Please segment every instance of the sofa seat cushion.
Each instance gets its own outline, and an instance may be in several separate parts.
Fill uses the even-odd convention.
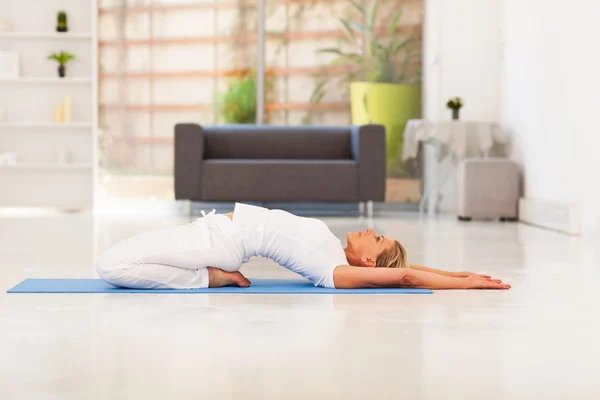
[[[358,188],[357,175],[357,164],[350,160],[281,160],[265,159],[261,160],[245,159],[210,159],[203,162],[201,168],[201,179],[203,200],[208,201],[300,201],[347,202],[356,201]]]

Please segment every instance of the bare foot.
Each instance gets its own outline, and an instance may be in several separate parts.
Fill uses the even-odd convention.
[[[208,267],[209,277],[209,287],[222,287],[234,285],[241,287],[249,287],[251,283],[248,279],[243,276],[240,272],[228,272],[212,267]]]

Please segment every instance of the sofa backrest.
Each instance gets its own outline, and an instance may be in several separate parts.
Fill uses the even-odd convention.
[[[208,159],[352,159],[350,127],[289,126],[247,125],[226,125],[224,126],[208,126],[202,127],[205,137],[204,147],[205,151],[204,157]]]

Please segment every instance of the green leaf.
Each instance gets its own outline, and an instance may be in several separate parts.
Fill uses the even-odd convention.
[[[362,15],[365,16],[366,13],[364,7],[358,3],[354,0],[350,0],[351,5]]]
[[[324,88],[325,85],[321,86],[323,87],[317,86],[313,92],[313,93],[310,98],[310,102],[312,105],[316,105],[320,104],[326,93],[325,86]]]
[[[335,59],[330,62],[333,64],[345,64],[352,63],[354,64],[362,62],[363,56],[359,54],[353,53],[347,53],[335,48],[331,48],[327,49],[321,49],[317,51],[320,53],[327,53],[339,55]]]
[[[318,80],[312,93],[309,101],[312,106],[308,111],[304,118],[302,120],[302,124],[310,124],[312,123],[315,112],[314,106],[319,105],[327,92],[327,86],[329,82],[329,78],[323,78]]]
[[[317,92],[316,96],[312,97],[311,100],[313,103],[318,104],[321,102],[324,97],[326,93],[324,90]]]
[[[401,9],[396,12],[396,13],[392,18],[388,26],[388,35],[393,36],[396,32],[399,20],[401,17],[403,13],[402,9]]]
[[[356,38],[356,34],[355,36],[356,31],[357,30],[353,29],[350,22],[344,19],[340,19],[340,21],[344,27],[348,35],[353,38]]]
[[[333,64],[347,64],[351,63],[352,64],[360,64],[364,62],[364,58],[362,55],[354,53],[343,53],[332,61]]]
[[[411,41],[412,40],[409,38],[401,42],[394,40],[389,44],[389,54],[391,57],[395,56],[398,52],[406,47]]]
[[[75,55],[72,54],[67,52],[62,51],[59,53],[52,53],[46,58],[57,61],[59,64],[63,65],[70,61],[76,59]]]
[[[328,53],[337,54],[342,56],[346,54],[339,49],[337,48],[323,48],[325,49],[320,49],[316,51],[319,53]]]
[[[377,32],[375,31],[376,29],[376,21],[379,5],[379,0],[374,0],[372,4],[369,12],[368,21],[368,28],[372,36],[376,36]]]

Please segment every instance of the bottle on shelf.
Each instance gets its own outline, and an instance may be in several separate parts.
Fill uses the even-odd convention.
[[[18,153],[14,152],[7,152],[3,153],[0,153],[0,166],[12,166],[17,165],[18,161]]]
[[[69,96],[65,96],[63,104],[63,121],[61,122],[69,123],[73,122],[73,115],[72,98]]]
[[[66,165],[70,163],[70,154],[69,150],[65,147],[59,147],[55,149],[55,163],[59,165]]]
[[[54,110],[54,122],[57,123],[62,123],[63,121],[64,114],[63,111],[63,105],[55,105]]]
[[[11,23],[7,20],[1,19],[0,17],[0,32],[10,32],[12,31],[12,27]]]
[[[15,79],[20,77],[20,59],[19,54],[14,52],[4,51],[0,51],[0,77],[2,78]]]

